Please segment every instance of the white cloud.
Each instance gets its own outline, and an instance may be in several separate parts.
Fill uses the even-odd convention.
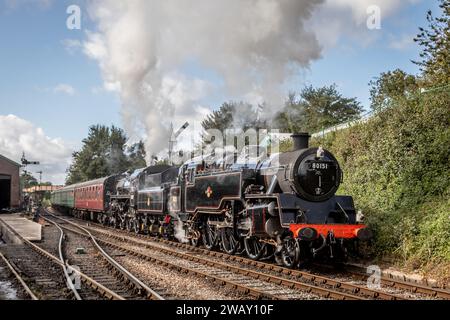
[[[40,161],[41,165],[37,166],[30,166],[27,170],[34,172],[42,170],[44,173],[43,180],[49,180],[56,184],[63,184],[66,176],[65,171],[70,166],[72,150],[61,138],[51,138],[46,136],[42,128],[37,127],[29,121],[20,118],[14,115],[0,115],[0,154],[1,154],[15,161],[19,162],[24,151],[28,160]]]
[[[320,43],[327,49],[337,46],[341,41],[343,37],[353,39],[363,47],[370,45],[379,39],[383,34],[383,28],[385,20],[395,15],[402,7],[419,2],[420,0],[326,0],[324,5],[317,7],[310,20],[309,26],[316,34]],[[372,6],[377,6],[380,8],[381,20],[381,30],[369,30],[367,27],[367,21],[372,12],[368,13],[367,9]]]
[[[404,50],[408,48],[412,45],[414,44],[414,39],[415,35],[408,34],[404,34],[398,37],[392,36],[390,41],[389,42],[389,47],[396,50]]]
[[[75,95],[76,91],[71,85],[66,84],[62,83],[55,86],[52,91],[55,93],[63,93],[68,95],[71,96]]]
[[[70,54],[74,54],[79,50],[81,50],[83,46],[81,41],[76,39],[65,39],[61,41],[62,44],[68,53],[69,52]]]

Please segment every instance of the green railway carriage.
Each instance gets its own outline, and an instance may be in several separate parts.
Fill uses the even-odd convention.
[[[55,206],[63,208],[74,208],[74,192],[75,186],[69,186],[64,188],[63,188],[56,191],[52,193],[51,198],[52,205]]]

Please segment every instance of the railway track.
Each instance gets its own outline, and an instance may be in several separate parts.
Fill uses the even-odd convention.
[[[222,252],[208,250],[200,248],[196,248],[189,245],[162,239],[150,238],[154,241],[164,244],[180,248],[200,254],[209,256],[227,261],[231,261],[246,265],[258,270],[263,270],[272,274],[286,276],[296,279],[301,279],[305,281],[322,285],[326,285],[343,290],[364,295],[371,299],[391,300],[414,299],[439,299],[450,300],[450,291],[445,289],[422,285],[412,282],[395,279],[383,276],[380,277],[381,288],[373,289],[366,284],[369,277],[365,269],[355,267],[351,265],[344,264],[340,266],[340,270],[344,270],[347,280],[341,280],[333,275],[324,277],[324,273],[319,273],[315,270],[309,272],[301,270],[296,270],[290,269],[271,263],[256,261],[240,256],[227,254]],[[148,236],[130,234],[137,239],[148,239]],[[337,270],[334,266],[333,273]]]
[[[52,224],[61,231],[61,233],[65,239],[65,258],[63,258],[62,248],[60,244],[60,260],[69,266],[71,270],[79,270],[88,277],[96,282],[96,286],[85,286],[79,289],[79,295],[77,299],[82,299],[91,300],[98,299],[95,288],[99,285],[109,290],[110,298],[121,300],[142,300],[146,299],[155,300],[165,300],[162,296],[142,282],[135,276],[122,266],[112,255],[107,253],[97,242],[95,238],[91,236],[89,232],[82,227],[78,227],[81,231],[74,230],[66,227],[63,223],[58,223],[47,217],[43,217],[47,222]],[[69,232],[64,233],[63,229]]]
[[[28,286],[21,275],[19,274],[8,259],[0,252],[0,270],[5,269],[10,275],[9,280],[14,283],[17,290],[15,294],[16,297],[22,300],[38,300],[38,299],[31,289]]]
[[[423,296],[437,299],[450,300],[450,290],[433,286],[423,284],[404,279],[405,280],[396,279],[392,277],[382,275],[380,278],[381,285],[386,288],[393,290],[404,290],[410,292],[414,294],[418,294]],[[346,273],[361,281],[366,281],[368,277],[366,272],[366,268],[352,264],[345,263],[338,267]]]
[[[65,279],[58,259],[48,254],[48,256],[34,247],[26,245],[9,245],[1,248],[2,255],[10,270],[29,294],[32,299],[57,300],[73,300],[73,293],[67,287]]]
[[[301,270],[293,270],[270,263],[251,260],[241,256],[231,255],[221,252],[192,247],[188,244],[183,244],[178,242],[156,238],[145,235],[139,235],[127,232],[128,231],[114,229],[114,233],[110,234],[111,237],[122,238],[124,235],[128,239],[144,240],[143,245],[150,245],[149,240],[153,242],[180,249],[185,251],[218,259],[228,263],[233,262],[241,265],[245,265],[255,270],[267,272],[276,276],[287,277],[290,279],[300,280],[317,285],[329,287],[339,291],[348,292],[364,296],[370,299],[395,300],[404,299],[437,299],[450,300],[450,291],[442,288],[433,287],[404,280],[395,279],[384,276],[380,277],[381,288],[367,287],[367,280],[369,276],[364,269],[348,264],[343,264],[340,269],[345,271],[347,278],[351,278],[350,281],[344,281],[334,277],[325,276],[316,272],[308,272]],[[96,231],[103,230],[107,232],[112,230],[99,224],[92,224],[98,229]],[[281,279],[275,279],[272,281],[280,281]]]
[[[263,280],[256,280],[250,277],[221,269],[216,266],[186,259],[179,259],[182,257],[171,255],[167,251],[159,252],[146,250],[143,252],[141,244],[129,243],[124,244],[123,239],[118,239],[108,238],[107,242],[104,237],[97,233],[95,237],[96,241],[111,252],[121,252],[134,257],[175,270],[184,274],[194,275],[201,278],[206,278],[222,286],[236,290],[245,295],[251,296],[258,299],[283,299],[281,300],[305,298],[305,294],[296,292],[296,290],[286,288],[275,284],[269,285]],[[77,223],[54,216],[54,217],[66,222],[74,227],[81,227]],[[89,227],[82,227],[94,232]],[[88,236],[84,233],[78,233],[83,236]]]
[[[121,230],[113,229],[122,235],[146,241],[150,240],[157,243],[175,247],[192,252],[228,261],[235,262],[246,265],[258,270],[262,270],[280,275],[289,276],[295,279],[300,279],[319,284],[326,284],[332,287],[362,294],[372,299],[392,300],[407,299],[427,299],[431,298],[436,299],[450,300],[450,290],[417,283],[405,280],[401,280],[383,276],[380,277],[381,289],[372,289],[368,288],[367,283],[369,276],[366,272],[366,269],[350,264],[342,264],[339,266],[333,266],[332,272],[342,271],[346,274],[347,278],[351,277],[354,283],[348,283],[348,281],[342,281],[334,277],[325,276],[316,272],[309,272],[290,269],[271,263],[256,261],[237,255],[230,255],[222,252],[214,251],[193,247],[191,245],[144,235],[136,234]],[[93,224],[98,228],[104,230],[111,230],[99,224]],[[326,267],[330,270],[330,265]]]
[[[99,224],[90,222],[89,229],[93,232],[106,232],[110,238],[114,238],[120,240],[134,241],[151,249],[161,250],[161,245],[174,248],[181,250],[184,254],[189,253],[194,256],[190,259],[196,259],[207,256],[210,261],[212,258],[219,262],[233,263],[233,267],[245,266],[244,270],[249,268],[253,271],[264,272],[264,274],[251,274],[255,277],[274,276],[270,281],[287,285],[294,285],[288,281],[284,283],[283,279],[305,282],[307,284],[329,288],[338,291],[364,297],[370,299],[391,300],[414,299],[435,299],[450,300],[450,290],[383,276],[380,277],[381,288],[370,287],[366,284],[369,276],[363,268],[348,264],[342,264],[339,269],[345,273],[346,280],[342,280],[338,277],[333,276],[324,276],[324,273],[317,274],[316,270],[312,272],[308,272],[301,270],[293,270],[270,263],[260,261],[256,261],[237,255],[230,255],[222,252],[214,251],[193,247],[191,245],[144,235],[136,234],[122,230],[112,229]],[[326,297],[338,299],[346,299],[342,297],[329,295],[324,292],[316,292],[322,297]],[[86,223],[86,221],[75,219],[73,220],[79,223]],[[307,288],[302,288],[309,292],[315,292]],[[333,272],[337,272],[335,268]]]
[[[48,242],[43,242],[39,245],[33,243],[20,236],[21,235],[11,229],[10,230],[17,238],[21,240],[22,244],[10,244],[0,247],[0,252],[3,260],[31,298],[39,300],[82,300],[83,298],[117,300],[125,300],[126,298],[106,286],[78,269],[72,267],[67,264],[63,253],[66,236],[59,225],[49,220],[46,221],[54,225],[59,232],[59,238],[53,230],[50,232],[51,236]],[[69,274],[70,272],[74,278],[78,277],[80,281],[80,288],[76,288]],[[122,275],[120,280],[126,282],[128,279]],[[59,256],[52,255],[56,250]]]
[[[278,289],[281,294],[271,296],[257,291],[253,292],[247,288],[240,287],[238,283],[231,281],[230,285],[259,298],[284,298],[289,299],[306,298],[300,294],[296,296],[296,292],[328,299],[382,299],[393,300],[404,299],[404,297],[380,291],[372,290],[366,287],[340,281],[300,271],[283,268],[268,263],[258,262],[240,257],[202,249],[183,244],[165,240],[150,238],[114,230],[98,225],[86,227],[107,245],[130,254],[152,262],[160,263],[179,270],[183,272],[196,273],[196,270],[202,268],[211,273],[222,274],[226,279],[219,278],[218,282],[226,283],[224,280],[233,278],[232,274],[241,276],[241,282],[253,283],[257,286],[272,286],[270,290],[275,293]],[[188,261],[197,268],[193,270],[182,270],[183,265],[182,261]],[[179,259],[175,265],[168,263],[164,256],[171,256]],[[80,224],[80,220],[72,220],[72,223]],[[197,272],[201,276],[208,276],[204,273]],[[159,252],[159,256],[155,256],[154,252]]]

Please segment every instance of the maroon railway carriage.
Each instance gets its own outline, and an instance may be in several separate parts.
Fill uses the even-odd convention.
[[[99,213],[108,211],[110,202],[110,197],[114,190],[117,180],[120,176],[116,175],[87,182],[78,184],[74,186],[74,214],[84,218],[90,215],[93,220],[98,212]]]

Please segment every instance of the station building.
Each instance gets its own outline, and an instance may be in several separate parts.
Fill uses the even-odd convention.
[[[0,156],[0,210],[8,208],[18,208],[20,205],[20,169],[21,165],[1,155]]]

